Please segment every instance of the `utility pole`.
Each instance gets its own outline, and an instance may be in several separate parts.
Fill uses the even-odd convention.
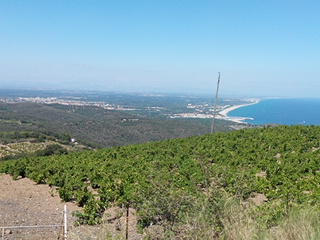
[[[220,71],[218,74],[218,80],[216,93],[215,102],[214,109],[214,113],[212,121],[211,132],[211,134],[213,134],[215,129],[214,130],[214,126],[216,115],[216,113],[218,101],[218,94],[220,82]]]

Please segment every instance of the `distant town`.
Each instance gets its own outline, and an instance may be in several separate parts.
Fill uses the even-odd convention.
[[[45,97],[47,98],[39,97],[19,97],[15,99],[9,98],[1,98],[0,101],[8,103],[29,102],[44,104],[59,104],[63,105],[84,106],[94,106],[103,108],[109,110],[133,111],[137,111],[138,109],[115,104],[110,104],[103,102],[97,102],[76,100],[62,99],[55,97]],[[190,103],[185,108],[189,110],[193,110],[193,112],[180,113],[174,114],[168,114],[168,118],[212,118],[213,116],[214,106],[210,106],[209,104],[199,105],[194,105]],[[232,105],[218,105],[217,110],[218,114],[222,110],[224,110]],[[165,108],[163,107],[150,106],[152,107],[146,107],[146,111],[151,109],[156,110],[160,110]]]
[[[149,94],[132,94],[126,95],[122,93],[107,93],[104,95],[100,93],[92,94],[81,92],[81,95],[72,93],[73,94],[64,93],[56,92],[63,96],[59,97],[33,96],[0,96],[0,101],[8,103],[14,103],[29,102],[43,104],[56,104],[78,106],[94,106],[109,110],[127,111],[131,111],[132,113],[151,117],[157,117],[177,119],[177,118],[196,119],[212,119],[214,114],[214,102],[208,97],[172,96]],[[242,123],[246,118],[228,117],[228,112],[240,107],[253,104],[259,101],[256,99],[222,99],[216,107],[216,118]],[[45,93],[40,91],[41,95],[45,95]],[[35,92],[30,95],[36,94]]]

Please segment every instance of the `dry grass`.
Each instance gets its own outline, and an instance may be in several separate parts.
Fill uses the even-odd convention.
[[[218,221],[218,217],[211,216],[217,219],[209,220],[205,212],[206,205],[202,205],[202,209],[196,212],[191,212],[185,216],[185,221],[181,224],[177,224],[172,233],[166,234],[161,225],[155,225],[145,229],[143,234],[139,234],[134,224],[136,224],[136,220],[134,209],[130,210],[130,215],[133,220],[130,225],[129,239],[174,239],[185,240],[189,239],[200,240],[215,240],[219,239],[228,240],[315,240],[320,239],[320,210],[314,207],[307,207],[303,209],[298,209],[292,210],[289,216],[280,222],[278,226],[268,229],[265,224],[254,220],[254,206],[248,203],[245,204],[230,198],[223,207],[224,214]],[[70,239],[76,240],[93,239],[105,239],[116,240],[125,239],[125,234],[124,227],[126,218],[122,215],[119,219],[115,218],[120,210],[109,209],[103,224],[96,226],[82,226],[76,227],[70,231]],[[116,225],[120,223],[123,228],[117,229]],[[221,225],[217,224],[220,220]]]
[[[229,213],[227,217],[222,220],[224,227],[224,233],[221,239],[236,240],[313,240],[320,239],[320,211],[315,207],[308,207],[297,209],[292,209],[288,217],[286,217],[275,227],[268,229],[266,223],[257,222],[254,219],[252,208],[245,205],[235,204],[231,204],[228,208]]]
[[[265,239],[276,240],[315,240],[320,239],[320,212],[318,208],[314,207],[308,207],[308,208],[297,210],[291,212],[288,218],[287,218],[276,227],[269,230],[267,235]]]

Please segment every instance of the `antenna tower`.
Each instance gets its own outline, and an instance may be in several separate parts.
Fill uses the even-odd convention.
[[[212,121],[211,132],[211,134],[213,134],[215,129],[213,128],[216,126],[214,126],[216,115],[217,106],[218,102],[218,94],[220,82],[220,71],[218,74],[218,78],[217,87],[215,101],[214,109],[214,113]]]

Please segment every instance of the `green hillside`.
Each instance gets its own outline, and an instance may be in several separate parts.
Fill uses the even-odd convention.
[[[129,205],[136,208],[140,217],[139,224],[142,229],[157,225],[162,227],[166,236],[173,238],[187,234],[187,236],[200,236],[199,239],[214,239],[212,234],[218,238],[227,238],[228,227],[232,222],[233,215],[229,216],[231,210],[236,212],[235,205],[241,214],[247,214],[248,219],[259,226],[256,230],[262,234],[262,230],[271,229],[283,222],[294,212],[319,206],[320,186],[320,126],[281,126],[276,127],[247,129],[231,132],[135,145],[56,156],[28,158],[2,163],[1,171],[12,174],[15,178],[19,176],[31,178],[39,183],[53,184],[58,187],[61,198],[66,201],[75,200],[84,207],[85,213],[79,215],[80,222],[92,224],[99,222],[102,212],[112,203]],[[262,201],[256,201],[259,196],[263,196]]]
[[[36,132],[41,132],[47,135],[56,135],[56,137],[64,133],[68,133],[79,142],[85,145],[93,147],[105,147],[116,146],[169,139],[180,137],[197,136],[210,132],[210,127],[191,122],[175,120],[171,120],[151,119],[118,111],[111,111],[96,107],[84,106],[47,105],[31,103],[21,103],[11,104],[0,102],[0,132],[19,132],[23,131]]]

